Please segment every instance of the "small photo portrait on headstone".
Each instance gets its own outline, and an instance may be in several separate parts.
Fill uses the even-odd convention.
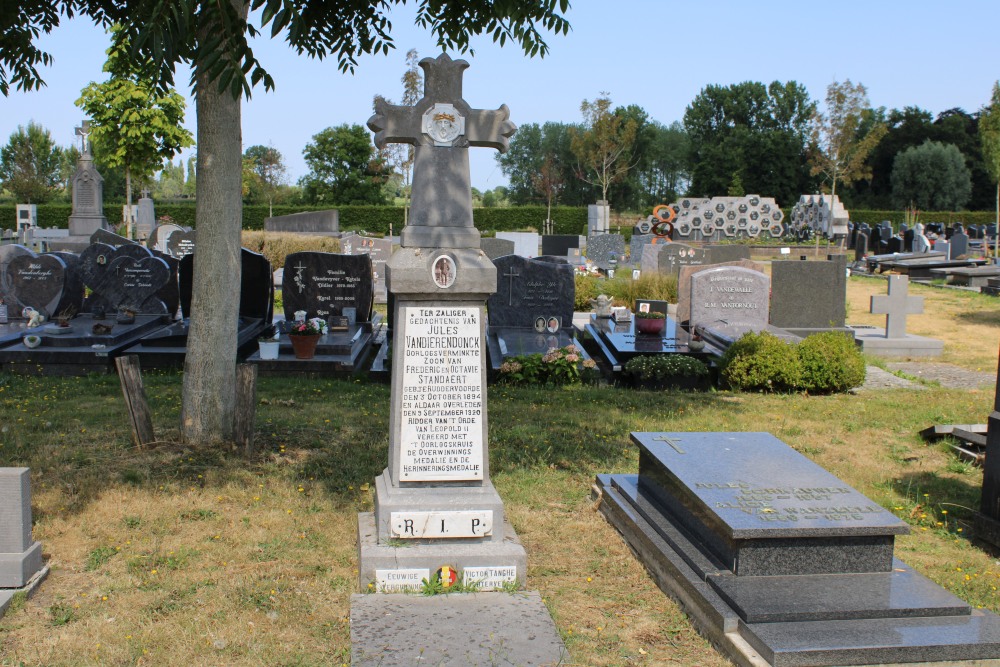
[[[536,332],[541,333],[545,332],[547,324],[546,322],[546,318],[541,316],[536,318],[534,324],[534,328]]]
[[[446,255],[441,255],[434,263],[432,273],[433,280],[438,287],[443,288],[448,288],[454,283],[456,275],[456,270],[454,260],[450,257]]]
[[[560,323],[558,317],[550,317],[547,323],[546,330],[550,333],[556,333],[560,327]]]
[[[650,311],[650,304],[647,302],[643,303],[639,303],[639,312],[645,313],[649,313]]]

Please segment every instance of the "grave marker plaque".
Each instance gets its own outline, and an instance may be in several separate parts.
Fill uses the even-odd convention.
[[[765,274],[738,266],[721,266],[700,271],[691,275],[690,325],[709,325],[714,322],[724,323],[728,326],[753,331],[763,330],[768,326],[770,281]]]
[[[372,261],[370,255],[346,255],[306,251],[287,255],[283,276],[283,299],[286,320],[293,320],[295,311],[305,310],[308,318],[319,317],[323,319],[343,315],[343,308],[356,308],[356,322],[370,321],[373,295],[372,272]]]

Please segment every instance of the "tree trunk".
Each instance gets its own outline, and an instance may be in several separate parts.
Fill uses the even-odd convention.
[[[131,211],[132,199],[131,176],[130,167],[126,165],[125,175],[126,177],[126,230],[126,237],[132,240],[132,218]]]
[[[241,274],[240,237],[242,218],[242,170],[241,99],[233,96],[229,90],[219,92],[217,82],[208,83],[204,72],[199,70],[196,81],[197,144],[196,229],[192,305],[184,370],[181,435],[184,441],[192,444],[233,440],[234,434],[237,334]],[[209,35],[200,33],[199,39],[204,40]]]

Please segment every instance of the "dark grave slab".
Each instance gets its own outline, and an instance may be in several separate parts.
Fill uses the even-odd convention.
[[[81,262],[78,254],[70,252],[57,251],[46,253],[59,258],[65,263],[66,267],[62,298],[56,310],[56,314],[64,313],[72,315],[81,312],[85,296],[85,288],[80,270]]]
[[[599,318],[595,315],[591,315],[591,319],[585,328],[590,337],[596,344],[602,356],[614,372],[619,372],[627,361],[639,355],[660,354],[685,354],[689,356],[696,356],[707,360],[721,351],[708,344],[702,350],[693,350],[689,348],[690,335],[674,318],[667,316],[663,331],[659,334],[638,333],[635,329],[635,318],[625,322],[617,322],[611,318]]]
[[[903,242],[901,238],[893,234],[888,240],[887,249],[887,253],[900,253],[904,252],[903,247]]]
[[[62,302],[67,270],[65,262],[58,256],[45,254],[37,255],[29,251],[25,253],[18,253],[7,262],[3,274],[3,281],[7,295],[4,300],[8,307],[8,311],[18,315],[26,307],[32,307],[48,319],[60,312],[59,307]]]
[[[936,269],[946,269],[981,266],[987,264],[989,260],[985,258],[974,258],[945,260],[938,257],[928,257],[926,253],[912,258],[883,261],[878,264],[880,272],[891,271],[906,275],[915,280],[928,280],[936,276],[931,272]]]
[[[582,246],[579,235],[543,235],[541,238],[541,254],[545,255],[560,256],[564,257],[569,255],[571,249],[578,249]]]
[[[587,258],[599,268],[605,270],[612,268],[611,259],[615,260],[615,266],[623,262],[625,255],[625,248],[624,237],[619,234],[599,234],[588,237],[586,253]]]
[[[669,243],[664,245],[656,244],[650,252],[655,253],[655,260],[656,272],[665,275],[678,275],[682,266],[702,265],[706,263],[706,257],[704,249],[695,247],[680,243]],[[650,271],[651,266],[643,270]]]
[[[378,348],[377,341],[382,332],[382,315],[373,313],[370,321],[359,322],[349,326],[346,331],[331,331],[321,337],[317,345],[316,353],[314,359],[304,360],[295,358],[291,343],[286,334],[281,334],[279,340],[279,357],[274,360],[260,360],[259,351],[253,351],[246,360],[257,365],[259,374],[275,376],[302,376],[311,377],[348,376],[367,370],[374,354]]]
[[[944,278],[948,284],[978,288],[986,287],[990,278],[1000,278],[1000,265],[982,265],[982,266],[949,268],[945,269],[931,269],[930,274],[934,277]]]
[[[802,665],[893,664],[956,660],[994,660],[1000,657],[1000,617],[974,609],[893,557],[894,536],[909,532],[906,523],[767,433],[632,433],[632,439],[640,448],[639,475],[598,475],[601,513],[618,529],[662,589],[681,601],[707,637],[739,664]]]
[[[356,322],[370,321],[373,301],[372,263],[370,255],[349,255],[315,252],[299,252],[288,255],[285,262],[282,292],[285,320],[294,320],[296,311],[306,311],[306,318],[319,317],[323,319],[343,315],[343,308],[356,308]]]
[[[507,255],[514,254],[515,248],[515,243],[511,240],[496,238],[483,237],[480,242],[480,247],[492,261],[502,256]]]
[[[121,355],[144,336],[169,324],[168,318],[163,315],[136,315],[131,324],[118,323],[113,315],[99,319],[86,313],[69,320],[69,331],[58,335],[50,334],[45,326],[22,332],[22,337],[27,333],[37,333],[41,338],[41,344],[33,349],[25,346],[22,341],[0,348],[0,362],[9,372],[26,375],[82,375],[95,372],[102,373],[114,371],[113,359]]]
[[[499,257],[495,262],[497,273],[497,292],[487,300],[489,328],[517,328],[534,329],[536,321],[541,317],[547,322],[554,317],[559,324],[559,328],[571,328],[575,295],[574,269],[571,265],[526,258],[515,255]]]
[[[825,261],[771,261],[771,274],[770,324],[801,335],[826,330],[847,330],[845,326],[846,310],[846,255],[832,255]]]
[[[657,238],[655,234],[647,234],[633,233],[630,241],[628,262],[635,266],[640,266],[642,260],[643,248]]]
[[[114,246],[129,245],[138,245],[138,243],[128,238],[115,233],[107,229],[97,229],[90,237],[91,244],[96,243],[102,243]]]

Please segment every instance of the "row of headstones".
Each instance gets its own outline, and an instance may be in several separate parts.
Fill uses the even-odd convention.
[[[939,223],[917,224],[911,230],[906,223],[899,224],[899,234],[894,232],[889,221],[885,221],[871,228],[867,223],[851,224],[848,239],[848,247],[855,249],[855,261],[860,261],[870,250],[872,254],[886,254],[906,252],[922,253],[931,251],[932,246],[925,233],[930,232],[939,236],[933,247],[934,251],[944,251],[947,259],[962,257],[968,253],[970,236],[966,234],[961,223],[945,228]],[[933,224],[935,229],[930,229]]]
[[[790,217],[793,225],[801,227],[806,226],[830,238],[847,233],[849,216],[838,196],[834,195],[802,195],[792,210]]]

